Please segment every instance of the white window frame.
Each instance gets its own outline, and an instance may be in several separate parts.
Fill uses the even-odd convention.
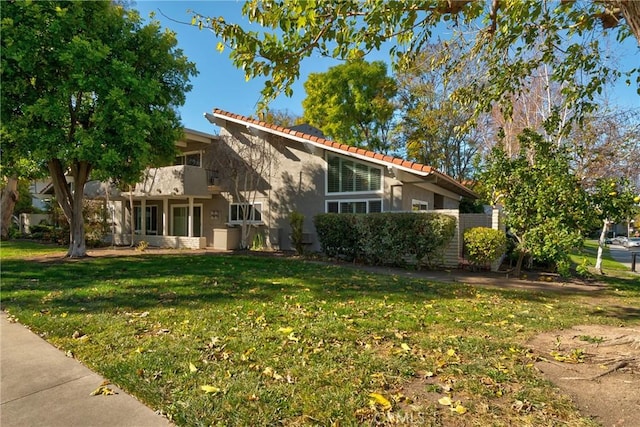
[[[370,194],[382,194],[384,190],[384,180],[385,176],[384,172],[384,168],[370,163],[359,161],[353,158],[332,153],[327,153],[325,157],[326,164],[325,179],[325,196],[357,195]],[[380,174],[380,188],[376,190],[358,191],[351,191],[329,192],[329,157],[334,157],[350,161],[356,164],[364,165],[371,169],[379,170]],[[340,184],[342,180],[341,167],[340,168]]]
[[[379,198],[380,199],[343,199],[325,200],[325,213],[329,213],[329,203],[338,203],[338,213],[344,213],[341,210],[341,203],[347,203],[366,202],[366,213],[371,213],[370,208],[370,202],[380,202],[380,206],[381,208],[380,212],[384,212],[384,204],[383,199]],[[352,213],[351,211],[347,213]]]
[[[188,165],[186,162],[187,155],[188,156],[196,154],[199,155],[199,166],[195,166],[201,168],[203,167],[202,156],[203,158],[203,153],[200,149],[200,151],[196,151],[182,152],[178,155],[177,154],[176,159],[179,158],[183,158],[183,162],[176,165],[194,166],[192,165]]]
[[[429,203],[426,201],[421,200],[417,199],[412,199],[411,206],[411,211],[416,212],[424,212],[429,210]],[[427,207],[424,209],[419,209],[423,205]],[[418,209],[414,209],[414,206],[418,205]]]
[[[150,229],[145,230],[145,235],[158,235],[157,225],[158,226],[158,205],[146,205],[144,214],[145,216],[145,224],[146,228],[149,228],[151,224],[148,217],[147,219],[147,212],[150,212],[150,216],[153,216],[155,213],[156,230]],[[141,223],[142,225],[142,219],[141,215],[142,211],[142,205],[134,205],[134,220],[135,228],[134,233],[138,235],[142,235]]]
[[[175,216],[174,211],[175,208],[187,208],[187,212],[190,204],[174,204],[170,206],[170,235],[174,237],[174,220]],[[202,203],[193,203],[194,211],[196,207],[200,207],[200,236],[192,236],[195,237],[203,237],[203,221],[204,211]],[[189,227],[189,224],[187,224],[187,231]],[[187,236],[180,236],[183,237],[189,237]]]
[[[229,219],[228,224],[239,225],[245,223],[245,220],[241,218],[236,220],[232,220],[232,211],[233,207],[243,205],[250,206],[254,209],[251,210],[252,216],[255,217],[256,210],[260,215],[260,220],[255,220],[254,218],[250,218],[246,220],[246,224],[264,224],[263,217],[262,202],[246,203],[229,203]]]

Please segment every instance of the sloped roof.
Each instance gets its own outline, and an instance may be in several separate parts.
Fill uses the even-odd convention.
[[[305,133],[300,130],[288,128],[271,124],[245,116],[228,112],[220,109],[214,109],[213,114],[205,113],[205,117],[213,124],[220,120],[226,120],[249,127],[253,127],[259,130],[284,137],[294,141],[305,143],[348,156],[383,165],[391,169],[397,169],[423,177],[433,177],[438,185],[449,190],[461,195],[473,198],[478,198],[477,194],[449,176],[430,166],[375,152],[329,140],[321,137]]]

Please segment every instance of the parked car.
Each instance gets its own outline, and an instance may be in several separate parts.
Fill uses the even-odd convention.
[[[624,245],[627,248],[631,248],[640,247],[640,237],[633,237],[628,239],[627,239]]]
[[[627,237],[625,236],[617,236],[612,239],[612,243],[614,244],[621,245],[625,245],[627,241]]]

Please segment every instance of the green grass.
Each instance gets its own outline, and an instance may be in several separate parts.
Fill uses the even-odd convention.
[[[37,246],[20,243],[3,243],[0,254],[2,258],[1,306],[14,317],[158,411],[163,411],[178,425],[338,425],[374,424],[394,421],[423,425],[594,425],[576,411],[571,402],[541,376],[532,365],[537,356],[526,349],[526,341],[539,332],[589,323],[628,325],[640,323],[640,284],[624,277],[626,287],[597,293],[540,293],[436,283],[393,276],[380,276],[324,264],[260,256],[175,254],[69,260],[48,258],[41,261],[21,259],[39,254]],[[468,410],[459,415],[437,401],[447,395]],[[377,392],[390,402],[391,410],[371,396]],[[207,393],[200,387],[209,385],[220,391]]]

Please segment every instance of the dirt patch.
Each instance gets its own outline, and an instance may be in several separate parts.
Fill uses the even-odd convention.
[[[535,365],[543,375],[571,397],[584,415],[590,416],[605,427],[631,427],[640,426],[640,329],[595,325],[587,325],[538,335],[527,344],[541,358]]]

